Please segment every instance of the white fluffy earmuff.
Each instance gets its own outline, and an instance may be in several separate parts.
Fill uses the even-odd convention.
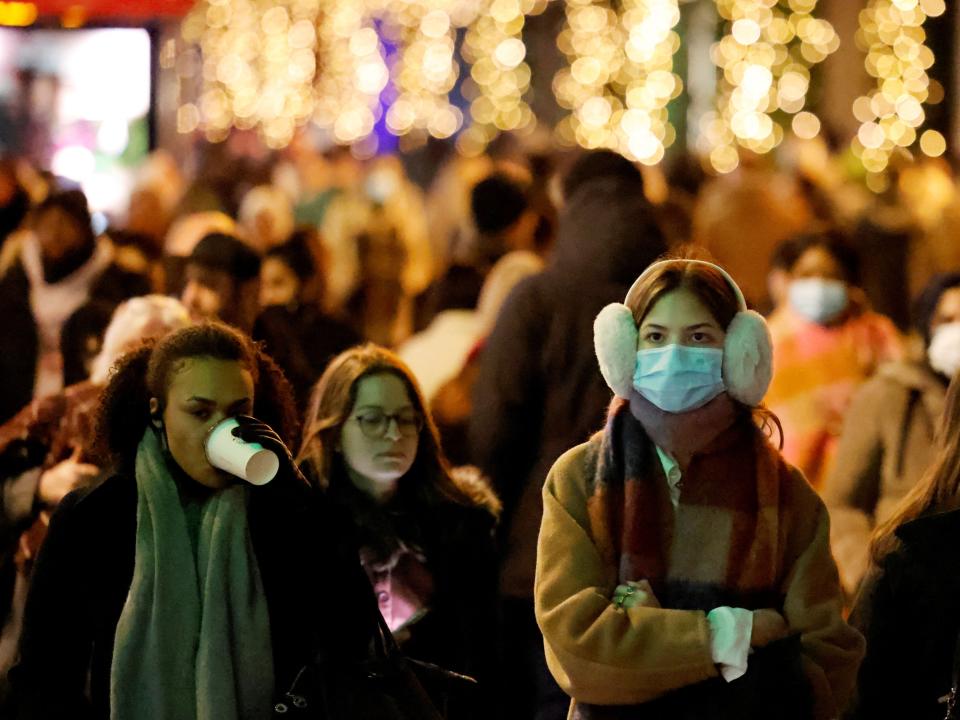
[[[722,372],[727,393],[737,401],[751,407],[759,404],[765,395],[772,378],[772,342],[765,319],[759,314],[748,309],[743,294],[731,276],[719,266],[702,260],[665,260],[650,265],[632,285],[623,303],[613,303],[603,308],[594,321],[594,344],[601,372],[608,385],[617,396],[628,399],[633,388],[632,382],[636,364],[638,340],[638,328],[628,305],[634,293],[652,270],[665,263],[682,262],[699,264],[719,270],[737,296],[739,311],[726,329]]]

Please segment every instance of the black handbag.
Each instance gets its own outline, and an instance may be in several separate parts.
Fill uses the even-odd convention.
[[[430,664],[405,657],[378,610],[376,610],[377,626],[370,657],[360,662],[345,662],[341,659],[320,656],[311,664],[300,670],[290,688],[274,705],[274,716],[300,717],[315,720],[445,720],[447,702],[453,695],[468,692],[477,685],[475,679]]]

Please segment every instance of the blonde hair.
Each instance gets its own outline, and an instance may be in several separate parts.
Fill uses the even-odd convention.
[[[92,362],[90,380],[97,384],[104,384],[108,379],[110,368],[124,354],[140,341],[162,336],[190,325],[191,321],[188,311],[177,299],[155,294],[130,299],[117,307],[105,331],[101,350]]]

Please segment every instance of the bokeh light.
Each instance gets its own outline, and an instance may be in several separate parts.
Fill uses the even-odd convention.
[[[586,148],[610,147],[634,160],[649,164],[659,162],[677,134],[668,119],[667,105],[682,92],[682,81],[673,71],[673,58],[681,44],[674,28],[681,18],[677,0],[626,0],[614,4],[603,0],[567,0],[565,25],[556,42],[570,63],[555,76],[553,86],[559,104],[571,112],[556,128],[557,140],[564,144],[577,144]]]
[[[866,54],[865,69],[875,80],[875,86],[868,94],[857,99],[852,111],[861,124],[851,149],[869,173],[881,173],[885,171],[893,154],[900,148],[911,148],[920,137],[919,147],[922,153],[935,157],[946,151],[946,141],[939,132],[929,130],[920,135],[919,130],[927,120],[924,105],[940,102],[943,98],[943,89],[926,73],[935,61],[933,52],[926,44],[925,22],[928,18],[942,15],[946,8],[944,0],[871,0],[860,14],[860,26],[856,38],[859,49]]]
[[[698,146],[718,173],[732,172],[739,164],[737,147],[743,147],[760,154],[770,152],[784,139],[784,122],[800,137],[812,138],[820,131],[820,120],[806,108],[811,79],[811,68],[825,59],[839,47],[839,37],[830,23],[814,16],[817,0],[717,0],[718,11],[726,23],[726,35],[712,47],[712,59],[721,71],[715,111],[706,114],[700,121]]]
[[[201,0],[184,20],[181,33],[189,54],[191,47],[200,48],[202,85],[198,104],[186,103],[178,111],[177,126],[180,133],[203,129],[209,139],[223,139],[231,127],[259,129],[268,147],[284,147],[293,137],[296,127],[308,121],[314,112],[316,95],[312,87],[317,68],[318,22],[321,0]]]
[[[546,7],[544,0],[485,0],[481,5],[479,14],[466,33],[463,46],[463,56],[470,66],[470,76],[464,84],[464,94],[470,101],[471,124],[458,139],[458,147],[464,154],[473,155],[479,153],[499,133],[505,131],[528,132],[535,127],[536,119],[526,99],[530,89],[532,70],[526,61],[527,49],[523,41],[523,32],[527,16],[541,13]]]

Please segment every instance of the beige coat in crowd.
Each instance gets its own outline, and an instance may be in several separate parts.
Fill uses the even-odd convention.
[[[933,457],[935,432],[943,409],[946,386],[924,363],[903,361],[883,365],[875,376],[861,386],[848,409],[832,467],[820,492],[831,514],[831,542],[845,590],[852,596],[868,566],[870,537],[876,525],[889,517],[901,499],[920,479]]]

